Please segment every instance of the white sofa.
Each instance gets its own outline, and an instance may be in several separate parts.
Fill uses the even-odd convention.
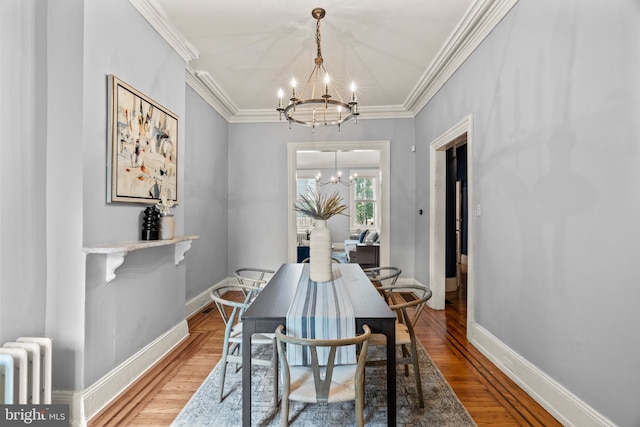
[[[380,233],[376,230],[365,230],[360,234],[359,239],[349,239],[344,241],[344,249],[347,259],[348,263],[353,263],[357,262],[356,257],[356,245],[359,243],[379,243],[380,239]]]

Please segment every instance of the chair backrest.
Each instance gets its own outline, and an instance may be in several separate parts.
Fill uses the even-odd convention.
[[[225,324],[228,328],[232,327],[240,318],[240,317],[249,306],[251,301],[263,289],[261,288],[244,284],[231,284],[221,283],[213,287],[210,292],[210,296],[215,303],[218,310]],[[226,309],[231,307],[231,310]]]
[[[234,275],[237,280],[239,284],[252,286],[257,287],[264,287],[270,277],[265,277],[265,275],[270,275],[275,273],[273,270],[258,268],[247,267],[238,269],[234,273]]]
[[[283,385],[287,391],[290,375],[288,360],[286,356],[285,344],[305,346],[309,348],[312,362],[311,366],[313,371],[316,395],[317,402],[327,402],[335,363],[336,350],[338,347],[352,345],[361,345],[360,353],[358,357],[355,378],[363,378],[369,339],[371,335],[371,331],[367,325],[363,325],[363,334],[357,336],[352,338],[332,339],[320,339],[300,338],[283,334],[284,325],[280,325],[276,331],[277,344],[279,357],[282,362]],[[323,378],[320,367],[317,350],[318,347],[326,347],[330,348],[327,364],[323,366],[325,368]],[[362,387],[361,381],[356,381],[356,387]]]
[[[394,285],[377,287],[377,289],[382,293],[389,305],[390,309],[396,311],[399,321],[407,325],[409,331],[413,336],[413,329],[421,314],[427,302],[432,297],[432,291],[424,285],[412,284],[398,286]],[[414,307],[413,315],[409,317],[407,308]]]
[[[333,257],[331,258],[332,262],[333,263],[343,263],[337,258]],[[300,262],[302,263],[310,263],[310,257],[307,257]]]
[[[386,266],[384,267],[375,267],[363,269],[365,273],[369,278],[374,285],[378,288],[384,286],[395,286],[398,278],[402,272],[400,268],[392,266]]]

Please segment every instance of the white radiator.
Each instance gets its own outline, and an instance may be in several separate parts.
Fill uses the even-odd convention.
[[[4,370],[4,386],[0,388],[1,393],[0,400],[7,404],[17,403],[22,404],[51,404],[52,372],[52,343],[50,338],[38,337],[21,337],[15,342],[7,342],[0,349],[0,355],[10,355],[13,359],[13,375],[7,372],[7,366]],[[13,388],[13,394],[4,390]],[[14,384],[6,384],[10,381]]]
[[[13,377],[14,371],[14,360],[12,355],[6,354],[0,354],[0,377],[4,385],[2,388],[2,397],[0,398],[0,402],[6,404],[13,404],[13,397],[14,381]]]

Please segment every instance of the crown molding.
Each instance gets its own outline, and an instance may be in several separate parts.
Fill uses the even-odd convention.
[[[404,104],[406,110],[411,111],[415,117],[442,87],[455,72],[508,13],[518,0],[477,0],[472,4],[463,18],[429,66]]]
[[[438,53],[407,98],[403,105],[373,106],[359,106],[360,113],[359,120],[376,119],[414,118],[445,84],[448,80],[508,13],[518,0],[476,0],[471,5],[463,18]],[[230,99],[207,72],[193,70],[187,65],[186,81],[199,95],[230,123],[279,122],[278,115],[272,109],[239,110]],[[187,63],[198,58],[199,53],[171,23],[155,0],[128,0],[142,15],[179,54]]]
[[[388,106],[371,106],[359,108],[360,115],[358,116],[358,120],[381,119],[414,118],[415,115],[408,111],[401,105],[390,105]],[[275,108],[272,109],[238,110],[229,120],[230,123],[262,123],[286,121],[280,119]]]
[[[183,59],[187,63],[199,57],[199,52],[169,20],[160,6],[155,0],[129,0],[130,3]]]
[[[226,94],[217,84],[208,72],[194,70],[187,65],[185,72],[186,80],[187,84],[195,91],[213,108],[224,118],[229,122],[232,122],[234,117],[239,113],[237,108]]]

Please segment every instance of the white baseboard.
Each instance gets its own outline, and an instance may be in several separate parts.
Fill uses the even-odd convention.
[[[209,294],[212,288],[217,285],[223,283],[231,284],[236,282],[235,277],[227,277],[221,281],[200,293],[200,294],[188,301],[185,306],[185,312],[187,320],[207,306],[212,302],[211,298]]]
[[[458,281],[456,277],[449,277],[445,278],[445,292],[452,292],[457,290],[458,288]]]
[[[566,426],[593,427],[612,427],[616,425],[603,416],[546,374],[500,341],[487,330],[479,325],[473,324],[467,334],[470,342],[476,347],[502,371],[542,406],[562,424]]]
[[[412,278],[405,278],[399,277],[396,283],[396,286],[408,285],[412,285],[416,284],[421,285],[419,282]]]
[[[85,427],[89,419],[94,416],[103,408],[159,361],[169,352],[189,335],[187,321],[184,320],[146,346],[88,388],[82,391],[53,390],[52,401],[58,404],[68,404],[70,408],[70,426],[77,427]]]

